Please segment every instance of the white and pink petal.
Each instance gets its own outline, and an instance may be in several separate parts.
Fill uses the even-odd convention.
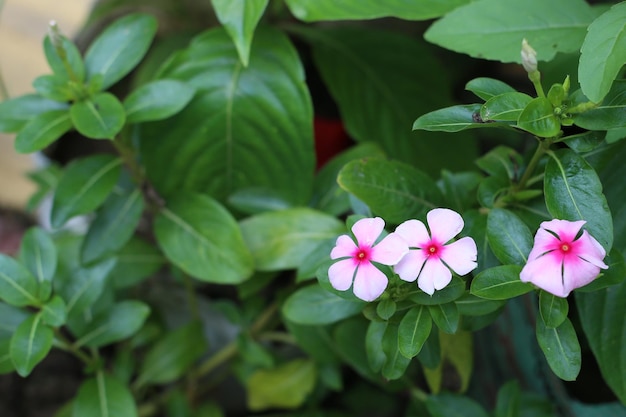
[[[388,282],[386,275],[370,263],[364,262],[358,267],[354,280],[353,289],[354,295],[365,301],[372,301],[379,297],[386,289]]]
[[[395,265],[408,253],[409,248],[405,240],[395,233],[391,233],[372,248],[371,253],[371,259],[376,262],[386,265]]]
[[[383,231],[385,223],[383,219],[379,217],[373,218],[365,218],[358,221],[353,225],[351,229],[357,240],[359,246],[366,246],[371,247],[375,242]]]
[[[342,235],[337,238],[335,247],[332,250],[330,254],[331,259],[336,259],[346,257],[352,257],[357,249],[357,247],[353,240],[347,235]]]
[[[332,287],[339,291],[346,291],[352,284],[355,273],[358,264],[352,259],[344,259],[346,260],[341,260],[331,265],[328,271],[328,277]]]
[[[431,238],[441,244],[445,244],[455,237],[463,228],[464,222],[461,216],[456,212],[452,210],[444,208],[438,208],[432,210],[427,213],[427,220]]]
[[[477,267],[477,247],[475,241],[469,237],[463,237],[457,241],[449,244],[443,247],[441,258],[445,263],[449,267],[457,274],[461,276],[465,275],[473,270]]]

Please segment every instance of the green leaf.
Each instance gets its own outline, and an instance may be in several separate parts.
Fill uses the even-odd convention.
[[[429,369],[437,368],[441,363],[441,359],[442,355],[440,341],[440,333],[437,329],[437,331],[431,331],[430,335],[427,339],[417,357],[420,363],[426,368],[431,368]]]
[[[508,92],[490,98],[481,106],[480,113],[480,117],[484,122],[491,121],[504,121],[513,122],[517,121],[519,116],[528,104],[532,101],[533,98],[523,93],[515,92]]]
[[[69,112],[64,108],[59,110],[52,110],[40,113],[29,120],[18,133],[15,140],[15,148],[18,153],[32,153],[43,149],[57,140],[72,128],[72,123]]]
[[[317,371],[313,361],[306,359],[295,359],[270,370],[260,369],[251,374],[246,382],[247,397],[247,405],[251,411],[260,411],[274,408],[295,409],[302,405],[314,389],[317,378]]]
[[[482,179],[482,175],[476,172],[461,172],[453,173],[447,170],[442,170],[441,175],[441,179],[443,183],[442,189],[447,203],[446,207],[448,207],[458,212],[465,212],[475,205],[476,201],[476,193],[478,185]]]
[[[432,296],[418,289],[418,290],[409,295],[409,299],[416,304],[423,305],[432,305],[445,304],[455,300],[462,296],[465,291],[466,287],[465,281],[458,277],[453,277],[451,282],[441,290],[436,291]]]
[[[622,283],[626,278],[626,263],[624,262],[624,258],[620,251],[614,246],[609,254],[604,260],[605,263],[609,268],[605,270],[595,279],[590,283],[578,289],[577,291],[586,292],[592,292],[614,285]]]
[[[613,224],[610,210],[602,190],[602,185],[595,171],[581,156],[570,150],[564,149],[550,154],[551,158],[548,162],[545,172],[544,186],[546,205],[550,213],[554,218],[574,221],[581,220],[587,221],[585,228],[609,253],[613,242]]]
[[[62,35],[60,38],[60,46],[63,51],[63,57],[60,56],[57,50],[51,41],[50,36],[46,36],[43,43],[45,56],[48,63],[55,76],[59,77],[65,81],[71,81],[78,83],[84,81],[85,75],[85,66],[80,52],[76,45],[70,40]]]
[[[26,206],[26,211],[33,212],[39,207],[41,203],[56,187],[62,172],[61,168],[56,164],[52,163],[45,167],[28,173],[27,174],[28,178],[36,184],[38,189],[30,198]]]
[[[297,345],[319,364],[337,364],[339,361],[332,338],[329,332],[329,327],[300,325],[293,323],[285,319],[284,323],[290,335],[294,337]]]
[[[521,173],[520,171],[523,164],[523,159],[519,153],[515,150],[506,146],[497,146],[486,153],[476,160],[476,164],[484,171],[490,175],[495,177],[499,177],[507,179],[518,179]]]
[[[255,29],[267,6],[269,0],[211,0],[213,5],[214,10],[218,19],[234,42],[240,59],[244,67],[247,67],[249,62],[250,48]]]
[[[135,334],[143,325],[151,310],[148,305],[139,301],[121,301],[109,309],[95,317],[88,328],[86,333],[74,335],[78,338],[74,343],[74,347],[78,348],[83,346],[94,347],[99,347],[123,340]]]
[[[157,241],[167,258],[187,273],[202,281],[225,284],[235,284],[243,282],[253,274],[253,259],[245,244],[237,222],[228,211],[215,200],[203,194],[185,193],[169,200],[167,204],[155,218],[154,229]]]
[[[494,97],[502,94],[516,92],[514,88],[500,80],[484,77],[480,77],[469,81],[466,85],[465,89],[472,92],[478,97],[486,101]]]
[[[59,76],[47,74],[37,77],[32,84],[37,93],[44,97],[60,102],[66,102],[74,100],[74,93],[68,84],[68,82]]]
[[[573,114],[573,120],[576,125],[585,129],[594,130],[600,130],[617,129],[626,127],[626,121],[624,117],[626,110],[626,80],[616,80],[613,84],[611,89],[599,105],[581,113]],[[572,94],[572,102],[587,102],[586,98],[581,94],[580,90]]]
[[[515,380],[505,383],[498,391],[498,393],[494,412],[496,417],[520,417],[521,398],[521,392],[519,382]]]
[[[626,322],[623,318],[626,314],[626,304],[624,300],[626,296],[626,280],[618,285],[587,293],[575,292],[575,298],[578,312],[584,333],[601,371],[603,378],[622,403],[626,403],[626,347],[622,341],[626,330]]]
[[[594,102],[600,102],[609,91],[613,82],[626,62],[626,36],[625,32],[626,20],[626,4],[622,3],[616,5],[596,19],[589,25],[587,34],[582,45],[578,75],[582,91]]]
[[[503,300],[515,297],[531,291],[534,287],[530,284],[521,281],[519,275],[521,271],[522,267],[517,265],[503,265],[487,269],[478,274],[472,281],[470,289],[470,293],[479,297],[491,300]]]
[[[566,381],[574,381],[580,372],[581,364],[581,352],[579,343],[572,323],[566,318],[561,325],[555,328],[550,328],[545,325],[542,319],[538,317],[536,325],[536,335],[539,345],[542,350],[551,369],[558,377]]]
[[[442,332],[450,334],[456,333],[459,324],[460,316],[455,303],[446,303],[448,304],[443,304],[428,306],[428,310],[433,321]]]
[[[398,224],[409,218],[419,218],[424,216],[426,212],[441,205],[443,197],[439,189],[431,178],[419,170],[401,162],[373,158],[364,160],[356,160],[347,164],[340,172],[337,181],[343,189],[354,195],[370,207],[372,211],[389,222]]]
[[[309,22],[323,20],[354,20],[373,19],[383,17],[395,17],[408,20],[423,20],[442,16],[455,8],[468,2],[470,0],[424,0],[410,3],[400,0],[388,0],[384,2],[373,0],[344,0],[340,2],[332,0],[285,0],[291,11],[298,19]]]
[[[486,123],[480,117],[480,110],[482,106],[479,104],[471,104],[467,105],[458,105],[444,108],[424,114],[414,121],[412,130],[444,131],[442,132],[459,132],[468,129],[490,127],[496,127],[509,126],[505,123],[491,122]]]
[[[66,305],[63,299],[57,295],[55,295],[47,302],[42,306],[41,311],[43,323],[52,327],[59,327],[65,324],[67,316],[66,311]]]
[[[384,320],[389,320],[395,313],[397,309],[397,304],[390,298],[385,298],[379,301],[376,307],[376,312],[379,317]]]
[[[91,80],[94,76],[99,75],[103,76],[101,90],[105,90],[127,74],[141,61],[148,49],[156,32],[157,22],[155,18],[149,15],[134,13],[125,16],[117,20],[102,32],[89,47],[85,55],[85,63],[87,80]]]
[[[401,353],[399,349],[399,324],[394,322],[389,322],[385,330],[382,340],[381,347],[386,356],[386,360],[381,371],[383,377],[389,380],[395,380],[401,378],[404,374],[411,360],[403,355]]]
[[[83,263],[88,264],[106,257],[115,253],[125,245],[133,235],[143,213],[144,203],[140,189],[132,189],[119,192],[112,192],[98,211],[94,220],[89,227],[81,248],[81,259]]]
[[[0,340],[9,340],[19,325],[25,320],[30,317],[31,313],[24,309],[15,307],[3,302],[0,302],[0,317],[3,317],[0,321]]]
[[[10,339],[0,339],[0,374],[6,374],[14,372],[15,368],[11,360],[10,353]]]
[[[594,12],[590,6],[582,0],[554,0],[547,2],[540,0],[528,0],[521,2],[514,0],[477,0],[469,3],[454,10],[433,24],[425,33],[425,39],[447,49],[466,54],[476,58],[521,63],[520,49],[522,39],[526,38],[537,52],[539,60],[551,61],[558,52],[574,52],[578,50],[585,36],[587,27],[595,17]],[[536,18],[539,10],[541,14],[541,19]]]
[[[327,291],[316,284],[299,289],[287,298],[282,308],[283,315],[289,320],[297,324],[316,325],[330,324],[359,313],[363,308],[366,303],[347,300]]]
[[[42,114],[54,110],[63,110],[68,108],[67,104],[47,99],[37,94],[27,94],[15,98],[0,102],[0,132],[11,133],[19,132],[29,121]]]
[[[442,393],[442,394],[427,396],[426,405],[428,411],[432,417],[488,417],[489,415],[482,407],[480,404],[467,396],[450,393]]]
[[[11,339],[10,346],[10,355],[14,366],[18,374],[23,377],[28,376],[36,365],[46,357],[52,346],[53,338],[53,330],[44,324],[42,318],[42,314],[35,314],[22,322],[16,330]]]
[[[89,213],[97,208],[105,201],[117,182],[120,174],[122,160],[111,155],[100,154],[73,161],[65,170],[57,186],[53,199],[51,213],[51,226],[57,228],[63,226],[69,219],[77,215]]]
[[[295,208],[291,209],[263,213],[243,220],[240,225],[244,240],[251,252],[255,262],[255,269],[262,271],[270,271],[297,268],[311,253],[320,243],[345,232],[345,225],[334,217],[308,208]]]
[[[368,364],[373,372],[380,372],[387,359],[385,353],[381,348],[382,342],[387,326],[387,321],[370,321],[367,330],[365,337],[365,347]],[[399,347],[402,342],[398,342]]]
[[[142,280],[153,275],[164,265],[165,259],[159,250],[151,244],[137,237],[132,237],[125,246],[120,249],[116,255],[117,262],[111,274],[115,288],[121,289],[133,286]]]
[[[484,270],[500,264],[490,248],[486,233],[488,216],[487,214],[477,210],[471,210],[464,213],[465,227],[463,233],[464,235],[472,237],[476,242],[478,251],[477,258],[477,269],[475,269],[473,273],[475,275]]]
[[[256,30],[248,67],[243,67],[231,40],[223,29],[214,29],[197,36],[190,47],[176,55],[162,71],[160,77],[184,81],[197,90],[195,98],[179,113],[166,121],[140,125],[139,137],[140,151],[147,175],[160,194],[166,198],[183,190],[205,192],[223,203],[240,190],[259,189],[291,205],[306,205],[310,198],[314,169],[311,100],[305,83],[302,65],[295,49],[284,34],[270,29]]]
[[[487,235],[491,249],[498,259],[504,264],[515,264],[523,266],[527,261],[527,257],[531,250],[533,245],[533,237],[528,227],[516,214],[504,209],[495,208],[489,211],[487,226]]]
[[[70,114],[74,127],[83,135],[92,139],[113,139],[121,130],[124,125],[126,119],[124,107],[120,101],[111,93],[99,93],[91,97],[73,104],[70,109]]]
[[[9,304],[17,307],[24,306],[34,306],[39,304],[40,300],[38,296],[39,289],[37,279],[31,274],[29,270],[12,258],[4,254],[0,254],[0,298]]]
[[[538,97],[529,102],[519,115],[517,126],[522,129],[527,131],[536,136],[546,138],[557,136],[561,129],[560,121],[554,113],[554,109],[550,101],[544,97]]]
[[[545,326],[549,328],[557,328],[564,322],[567,317],[569,309],[569,305],[567,299],[555,296],[545,291],[540,291],[539,298],[539,312]]]
[[[52,288],[52,282],[57,266],[57,251],[54,243],[46,231],[40,228],[35,227],[28,230],[22,239],[19,255],[20,262],[27,268],[36,279],[38,283],[38,298],[41,300],[47,300],[50,296]]]
[[[95,378],[89,379],[82,383],[75,399],[74,398],[72,417],[137,417],[137,407],[132,394],[129,388],[114,377],[106,374],[102,371],[98,371]]]
[[[201,322],[193,322],[168,333],[160,340],[148,351],[142,364],[136,384],[139,386],[143,386],[147,384],[165,384],[173,381],[186,373],[190,368],[206,351],[206,343],[203,333]]]
[[[460,314],[464,316],[481,316],[490,314],[496,311],[505,305],[505,300],[490,300],[484,299],[469,293],[466,293],[455,301]]]
[[[179,112],[189,103],[195,94],[195,90],[184,82],[173,80],[156,80],[141,86],[126,97],[123,102],[127,123],[135,123],[160,120],[170,117]]]
[[[398,329],[398,347],[401,354],[408,358],[412,358],[420,352],[430,333],[432,328],[432,320],[426,306],[417,306],[410,309],[400,321]]]

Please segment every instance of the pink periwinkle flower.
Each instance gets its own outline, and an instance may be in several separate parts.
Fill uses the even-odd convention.
[[[534,245],[529,255],[528,260],[520,274],[521,281],[529,282],[546,291],[559,297],[567,297],[572,290],[583,286],[594,280],[599,274],[601,269],[608,269],[607,265],[603,262],[606,252],[599,242],[586,231],[579,232],[586,221],[570,221],[557,219],[541,223],[540,227],[535,236]]]
[[[469,237],[464,237],[456,241],[449,243],[463,228],[464,224],[462,217],[453,210],[442,208],[436,208],[427,213],[427,221],[430,232],[429,234],[424,224],[417,220],[408,220],[398,226],[395,232],[404,238],[408,244],[410,249],[408,254],[395,266],[394,270],[403,280],[412,282],[417,279],[419,288],[431,296],[435,290],[441,290],[449,284],[452,278],[451,270],[460,275],[465,275],[477,267],[477,248],[473,239]]]
[[[328,270],[328,274],[331,285],[339,291],[345,291],[353,285],[353,292],[359,298],[365,301],[373,301],[383,293],[387,286],[388,280],[385,274],[378,269],[371,261],[386,265],[395,265],[408,251],[408,246],[402,238],[393,233],[389,234],[378,243],[376,241],[382,233],[385,223],[381,217],[362,219],[356,222],[351,229],[356,239],[356,244],[350,236],[346,235],[339,236],[336,242],[336,246],[332,249],[330,256],[333,259],[345,258],[333,264]]]

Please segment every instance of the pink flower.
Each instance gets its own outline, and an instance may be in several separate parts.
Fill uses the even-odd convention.
[[[607,251],[585,230],[578,236],[585,221],[554,220],[541,223],[540,228],[535,236],[534,245],[529,255],[528,260],[520,274],[520,279],[524,282],[529,282],[546,291],[560,297],[567,297],[572,290],[583,286],[591,282],[599,275],[600,269],[608,269],[607,265],[603,261]]]
[[[441,290],[449,284],[452,278],[450,269],[459,275],[465,275],[477,267],[477,248],[473,239],[469,237],[464,237],[457,241],[447,244],[452,239],[463,229],[464,223],[462,217],[457,213],[449,209],[439,208],[428,211],[427,218],[430,236],[423,223],[417,220],[409,220],[399,225],[395,232],[404,238],[410,247],[409,253],[395,266],[394,270],[403,280],[411,282],[418,280],[418,287],[427,294],[432,295],[435,290]]]
[[[386,288],[388,281],[386,275],[377,268],[371,261],[386,265],[394,265],[408,252],[408,248],[403,239],[392,233],[388,235],[378,243],[375,243],[382,232],[385,224],[382,218],[377,217],[358,220],[352,227],[352,231],[356,239],[356,245],[349,235],[339,236],[330,255],[331,259],[345,258],[333,264],[328,270],[328,274],[331,285],[339,291],[345,291],[354,283],[353,288],[354,294],[359,298],[365,301],[372,301],[381,295]]]

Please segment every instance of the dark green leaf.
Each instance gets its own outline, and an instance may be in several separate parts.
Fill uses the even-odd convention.
[[[484,298],[492,300],[503,300],[515,297],[526,293],[530,291],[534,288],[531,284],[522,282],[519,277],[522,267],[517,265],[503,265],[487,269],[478,274],[472,281],[470,290],[471,294]]]
[[[431,331],[430,335],[427,339],[417,357],[420,363],[426,368],[432,369],[438,367],[441,362],[441,349],[439,336],[439,332],[436,328],[436,331]]]
[[[456,333],[459,324],[460,316],[455,303],[446,303],[448,304],[443,304],[428,306],[428,310],[433,321],[442,332],[452,334]]]
[[[429,396],[425,403],[429,413],[433,417],[488,417],[489,415],[479,404],[467,396],[449,393],[443,393],[441,394]]]
[[[53,143],[72,128],[72,123],[69,112],[65,109],[60,110],[52,110],[40,113],[29,120],[18,133],[15,140],[15,148],[18,153],[30,153],[41,150]]]
[[[316,284],[299,289],[293,293],[285,302],[282,308],[282,312],[287,319],[297,324],[316,325],[333,323],[359,313],[363,308],[366,303],[346,300],[327,291]]]
[[[34,306],[39,304],[40,300],[38,296],[39,291],[37,279],[23,266],[14,259],[4,254],[0,254],[0,298],[9,304],[15,306]]]
[[[139,238],[133,237],[128,243],[117,252],[116,256],[117,262],[111,274],[115,287],[120,289],[136,285],[140,281],[154,274],[162,267],[165,262],[164,258],[160,251],[154,246]]]
[[[84,81],[85,75],[85,66],[80,52],[75,44],[70,40],[63,36],[61,36],[60,48],[62,49],[62,57],[51,41],[50,36],[46,36],[43,43],[45,56],[48,63],[54,74],[66,81],[71,81],[78,83]]]
[[[6,374],[14,372],[15,368],[11,360],[10,353],[10,339],[0,339],[0,374]]]
[[[370,321],[367,330],[365,337],[365,347],[368,364],[373,372],[380,372],[387,359],[385,354],[381,347],[383,339],[387,326],[387,322],[383,321]]]
[[[385,320],[389,320],[395,313],[397,309],[397,304],[390,298],[383,298],[376,306],[376,310],[377,314],[381,319]]]
[[[56,228],[63,226],[70,218],[77,215],[89,213],[99,207],[106,199],[116,184],[120,174],[121,160],[111,155],[100,154],[73,161],[66,169],[58,183],[53,199],[51,213],[51,225]]]
[[[466,90],[470,91],[480,98],[486,101],[495,96],[502,95],[500,94],[515,92],[515,89],[502,81],[496,79],[484,77],[479,77],[468,82],[465,87]]]
[[[42,360],[46,357],[52,346],[53,338],[53,330],[44,324],[41,314],[35,314],[22,322],[16,330],[11,339],[10,346],[10,356],[17,372],[20,376],[25,377],[29,375],[34,367]]]
[[[523,159],[519,153],[513,149],[505,146],[497,146],[476,160],[476,163],[482,170],[495,177],[501,177],[507,179],[517,179],[520,175],[521,168],[523,164]]]
[[[253,269],[253,259],[245,244],[238,224],[229,212],[215,200],[203,194],[187,193],[168,200],[167,207],[163,208],[155,219],[154,230],[159,245],[169,260],[195,278],[208,282],[227,284],[241,283],[251,276]]]
[[[477,274],[484,270],[500,264],[490,248],[486,233],[488,215],[477,210],[472,210],[464,213],[465,227],[462,235],[471,237],[476,241],[478,251],[477,260],[478,265],[476,270],[472,273]]]
[[[295,339],[298,346],[319,364],[335,364],[339,362],[338,356],[328,327],[320,326],[313,326],[301,325],[285,320],[284,323],[289,332]]]
[[[586,220],[586,229],[609,253],[613,242],[613,224],[611,214],[605,197],[602,191],[602,185],[594,169],[580,156],[571,150],[566,149],[549,154],[552,156],[546,167],[544,183],[546,205],[550,213],[554,218],[574,221],[579,220]]]
[[[35,227],[28,230],[22,239],[19,256],[21,262],[31,273],[37,279],[38,285],[38,298],[41,300],[47,300],[50,296],[52,288],[52,282],[57,266],[57,252],[54,243],[46,231],[40,228]]]
[[[55,295],[42,306],[41,311],[43,323],[52,327],[59,327],[65,324],[67,316],[66,311],[66,305],[63,299],[57,295]]]
[[[28,94],[4,101],[0,103],[0,132],[13,133],[18,132],[32,119],[44,113],[54,110],[63,110],[68,108],[67,104],[47,99],[37,94]]]
[[[505,305],[505,300],[489,300],[481,298],[469,293],[466,293],[456,300],[455,303],[460,314],[464,316],[479,316],[491,314]]]
[[[504,121],[513,122],[517,121],[524,108],[532,101],[533,98],[523,93],[515,92],[508,92],[489,98],[486,103],[481,106],[480,113],[480,117],[484,122],[491,121]]]
[[[554,108],[548,99],[544,97],[538,97],[529,102],[520,114],[517,123],[518,127],[536,136],[543,138],[555,137],[559,134],[561,126],[560,121],[554,113]]]
[[[386,356],[386,360],[382,368],[382,376],[389,380],[395,380],[401,378],[404,374],[411,360],[403,355],[401,353],[399,349],[399,332],[398,323],[389,322],[386,328],[383,337],[381,347]]]
[[[613,143],[609,137],[609,132],[593,131],[588,131],[583,133],[565,137],[562,140],[568,147],[578,153],[584,153],[589,152],[597,148],[604,143],[606,136],[606,143]],[[621,129],[617,129],[610,132],[616,132]]]
[[[567,299],[555,296],[545,291],[540,291],[539,298],[539,312],[545,326],[549,328],[557,328],[564,322],[567,317],[569,309],[569,305]]]
[[[255,340],[249,335],[240,334],[237,339],[237,345],[239,353],[247,365],[257,366],[263,368],[270,368],[274,367],[274,359],[271,353],[260,343]]]
[[[533,237],[527,225],[517,216],[513,212],[503,209],[495,208],[489,211],[487,226],[487,235],[491,249],[498,259],[504,264],[515,264],[523,266],[527,261],[527,257],[531,250],[533,245]]]
[[[616,129],[626,127],[626,80],[616,80],[613,84],[611,89],[599,105],[581,113],[573,114],[573,120],[576,125],[585,129],[594,130],[603,130]],[[572,101],[589,101],[579,90],[572,95]]]
[[[113,95],[109,93],[99,93],[91,97],[73,104],[70,109],[70,114],[74,127],[83,135],[92,139],[113,139],[121,130],[124,125],[126,119],[124,107],[120,101]]]
[[[495,411],[495,417],[520,417],[520,402],[521,392],[519,382],[514,380],[508,382],[499,389],[496,402]]]
[[[408,358],[412,358],[419,353],[431,332],[432,326],[432,320],[426,306],[417,306],[409,310],[400,322],[398,329],[398,347],[401,354]]]
[[[560,378],[567,381],[574,381],[580,372],[581,364],[581,352],[579,343],[574,328],[569,319],[565,319],[561,325],[555,328],[550,328],[546,326],[541,318],[538,318],[536,325],[536,335],[538,343],[541,348],[552,371]]]
[[[374,158],[365,160],[356,160],[349,163],[341,170],[337,180],[342,188],[356,196],[370,207],[374,213],[384,218],[389,222],[398,224],[409,218],[419,218],[424,216],[427,211],[440,206],[443,198],[440,191],[431,178],[419,170],[401,162]]]
[[[0,340],[9,340],[19,325],[32,314],[26,310],[15,307],[3,302],[0,302]]]
[[[272,190],[265,188],[247,188],[235,192],[228,197],[227,204],[234,209],[246,214],[258,214],[268,211],[283,210],[291,207],[291,203],[283,198]]]
[[[626,265],[624,261],[624,258],[620,251],[614,247],[609,254],[604,260],[605,264],[609,266],[609,268],[601,272],[600,276],[590,283],[578,289],[578,291],[585,292],[592,292],[614,285],[622,283],[626,278]]]
[[[418,289],[417,291],[409,296],[409,299],[413,302],[420,305],[432,305],[445,304],[455,300],[462,296],[466,288],[466,285],[464,280],[458,277],[453,277],[451,282],[441,290],[436,291],[432,296]]]
[[[137,417],[137,407],[132,394],[129,388],[114,377],[103,373],[103,371],[98,371],[95,378],[90,379],[83,382],[73,403],[73,408],[72,417]]]
[[[136,13],[124,16],[116,21],[102,32],[89,47],[85,56],[85,64],[87,76],[87,80],[91,80],[94,76],[99,75],[103,76],[101,90],[105,90],[127,74],[141,61],[148,49],[156,32],[157,22],[155,18],[149,15]]]
[[[170,117],[182,110],[188,104],[195,94],[195,90],[183,82],[175,80],[157,80],[143,85],[131,93],[124,99],[123,104],[126,114],[126,123],[135,123],[160,120]]]
[[[446,206],[458,212],[464,212],[476,204],[476,193],[478,185],[483,177],[478,172],[463,172],[453,173],[444,169],[441,173],[443,187],[442,187],[447,204]]]
[[[489,208],[493,208],[500,197],[510,189],[510,181],[502,177],[487,177],[480,182],[477,192],[477,198],[481,206]]]
[[[321,266],[328,263],[329,255],[336,243],[336,236],[323,241],[320,243],[310,252],[308,257],[303,260],[297,268],[296,279],[297,282],[301,282],[307,279],[316,277],[318,271]]]

